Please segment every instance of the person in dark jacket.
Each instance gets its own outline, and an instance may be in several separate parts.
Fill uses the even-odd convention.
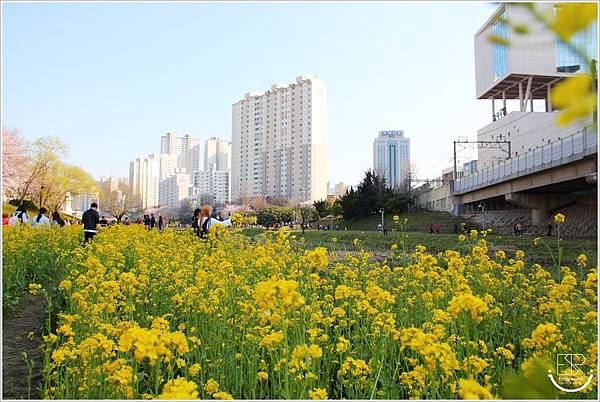
[[[162,215],[159,215],[158,224],[158,229],[161,230],[164,228],[164,223]]]
[[[153,212],[150,216],[150,229],[154,229],[154,228],[156,224],[156,220],[153,214]]]
[[[86,210],[82,216],[82,222],[84,226],[84,233],[85,243],[90,242],[97,233],[97,225],[99,224],[100,220],[97,203],[93,202],[91,205],[90,209]]]

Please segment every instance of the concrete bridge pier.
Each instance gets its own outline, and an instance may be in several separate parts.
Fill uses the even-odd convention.
[[[520,207],[530,209],[532,210],[532,225],[541,225],[549,216],[551,210],[573,203],[577,200],[577,195],[566,193],[509,193],[505,195],[505,200]]]

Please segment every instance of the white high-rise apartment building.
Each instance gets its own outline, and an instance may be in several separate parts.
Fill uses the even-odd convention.
[[[216,204],[227,204],[230,200],[230,175],[231,153],[231,144],[222,138],[211,137],[205,141],[204,170],[193,172],[192,181],[192,195],[209,196]]]
[[[159,162],[153,153],[146,158],[140,157],[130,163],[129,183],[132,194],[140,196],[142,209],[151,208],[158,206]]]
[[[185,173],[192,174],[193,171],[200,170],[200,141],[196,138],[188,134],[182,137],[179,137],[172,133],[168,133],[161,137],[160,179],[170,176],[177,169],[184,169]]]
[[[231,200],[236,201],[243,197],[253,197],[276,196],[298,201],[326,199],[327,191],[327,91],[325,83],[312,75],[303,75],[296,78],[296,82],[289,84],[274,84],[268,92],[251,92],[246,94],[245,98],[232,105]]]
[[[223,139],[215,137],[211,137],[205,141],[204,154],[204,170],[212,169],[222,171],[229,171],[231,167],[231,143]]]
[[[395,190],[402,189],[405,185],[410,166],[410,140],[404,137],[404,132],[400,130],[392,130],[390,131],[379,131],[379,136],[374,140],[373,147],[373,170],[381,177],[385,178],[387,186]]]
[[[225,204],[229,202],[230,186],[229,187],[230,175],[230,171],[209,169],[209,170],[198,171],[194,172],[193,179],[193,191],[194,195],[205,196],[211,197],[214,203],[221,204]]]
[[[161,180],[159,186],[159,203],[161,206],[178,207],[181,201],[189,196],[190,180],[190,175],[184,172],[182,168],[179,168],[169,176]]]

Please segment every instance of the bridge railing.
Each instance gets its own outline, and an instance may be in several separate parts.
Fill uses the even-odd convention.
[[[493,166],[480,170],[473,174],[456,180],[454,184],[454,195],[461,194],[505,181],[578,160],[590,155],[597,153],[598,134],[595,129],[588,127],[574,134],[524,153]]]

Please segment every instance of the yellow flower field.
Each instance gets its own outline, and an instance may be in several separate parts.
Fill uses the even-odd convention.
[[[36,264],[31,249],[53,248],[49,258],[56,258],[60,300],[53,303],[59,317],[42,341],[45,352],[43,397],[55,399],[152,398],[272,399],[407,398],[496,398],[504,396],[502,384],[506,375],[518,376],[525,387],[538,366],[553,367],[557,353],[580,353],[588,358],[581,368],[597,375],[597,269],[590,269],[582,278],[565,266],[558,280],[536,263],[532,266],[523,262],[523,253],[488,252],[485,239],[476,234],[469,236],[470,249],[456,239],[460,250],[431,255],[423,245],[406,256],[394,248],[388,261],[378,262],[356,242],[356,252],[336,256],[323,247],[306,251],[300,239],[284,230],[255,242],[238,232],[218,229],[206,242],[187,233],[168,230],[162,233],[134,225],[104,229],[91,245],[80,247],[80,231],[63,231],[60,243],[43,231],[8,228],[4,241],[4,274],[24,265]],[[584,391],[559,397],[596,398],[596,377]],[[543,372],[542,380],[550,390],[554,389]],[[6,260],[7,249],[16,256]]]

